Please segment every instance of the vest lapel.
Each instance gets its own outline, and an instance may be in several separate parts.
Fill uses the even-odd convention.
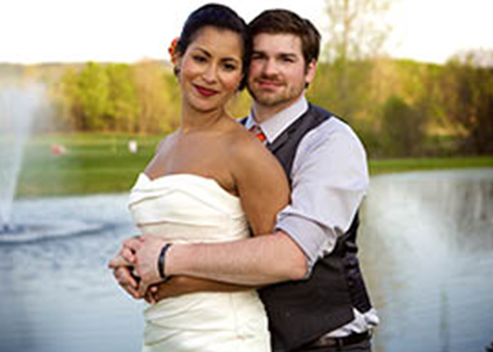
[[[301,116],[292,123],[285,131],[281,133],[281,135],[276,138],[273,142],[266,145],[269,150],[274,154],[275,154],[277,150],[281,148],[288,140],[290,136],[291,135],[296,132],[304,117],[308,114],[311,109],[311,105],[309,105],[309,107],[307,111]]]
[[[276,139],[272,144],[270,143],[269,143],[265,146],[274,154],[281,146],[285,144],[289,137],[290,131],[285,131],[277,138]]]

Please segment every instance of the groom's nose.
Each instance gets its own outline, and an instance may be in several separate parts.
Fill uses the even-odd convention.
[[[269,76],[267,77],[276,76],[278,72],[278,66],[275,60],[273,59],[269,59],[265,61],[262,72],[264,76]]]

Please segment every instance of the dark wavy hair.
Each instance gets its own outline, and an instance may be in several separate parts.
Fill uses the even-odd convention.
[[[195,39],[200,30],[207,26],[211,26],[220,29],[233,31],[241,37],[243,45],[243,52],[242,63],[244,76],[239,87],[240,90],[245,87],[252,48],[251,40],[249,35],[247,23],[233,10],[225,5],[210,3],[199,8],[190,14],[183,27],[176,49],[177,54],[181,56],[185,53],[188,47]],[[179,69],[175,67],[175,74],[179,74]]]

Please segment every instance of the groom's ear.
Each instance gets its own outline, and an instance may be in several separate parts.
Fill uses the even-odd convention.
[[[314,59],[310,61],[311,62],[307,65],[306,70],[305,81],[308,86],[313,80],[314,80],[316,72],[317,64],[317,60]]]
[[[312,81],[314,80],[316,72],[317,64],[317,60],[313,59],[306,67],[305,80],[305,89],[307,89]]]

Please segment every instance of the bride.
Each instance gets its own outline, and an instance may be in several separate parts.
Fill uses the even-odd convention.
[[[234,94],[243,87],[251,50],[245,22],[234,11],[223,5],[208,4],[191,13],[184,26],[175,51],[175,71],[182,91],[181,127],[161,142],[153,159],[139,178],[131,192],[129,206],[136,224],[144,233],[159,236],[170,242],[207,242],[230,241],[250,236],[250,230],[255,236],[270,233],[275,223],[275,215],[288,203],[289,189],[284,170],[262,144],[227,112],[226,106]],[[265,311],[254,289],[235,287],[213,282],[203,283],[210,285],[212,292],[188,294],[164,300],[145,308],[144,351],[194,352],[199,351],[230,352],[250,351],[263,352],[271,351]],[[114,260],[110,266],[114,268],[122,264]]]

